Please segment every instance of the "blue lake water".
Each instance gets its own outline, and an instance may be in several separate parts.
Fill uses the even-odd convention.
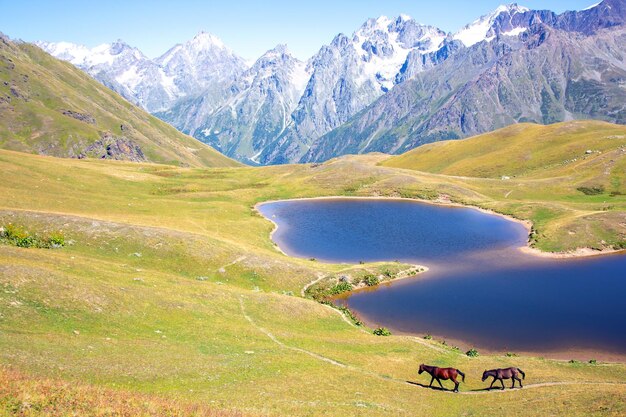
[[[362,291],[353,292],[337,301],[348,306],[370,325],[388,327],[395,331],[422,335],[428,333],[470,346],[500,351],[546,352],[584,351],[605,352],[622,356],[626,350],[626,255],[614,255],[580,259],[549,259],[523,253],[518,249],[526,245],[527,231],[521,224],[469,208],[446,207],[401,200],[322,199],[285,201],[263,204],[258,210],[279,225],[272,238],[290,256],[313,258],[326,262],[399,261],[426,265],[431,269],[414,279],[404,280]]]

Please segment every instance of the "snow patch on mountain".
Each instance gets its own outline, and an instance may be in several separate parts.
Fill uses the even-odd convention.
[[[376,19],[370,19],[353,34],[352,41],[353,47],[360,59],[358,74],[355,81],[359,86],[369,81],[380,86],[382,92],[387,91],[393,87],[397,74],[411,51],[416,50],[423,54],[438,50],[446,37],[444,32],[434,27],[419,24],[409,16],[402,14],[397,19],[392,19],[386,16],[381,16]]]
[[[492,12],[479,18],[470,24],[465,26],[453,35],[453,39],[461,41],[464,45],[468,47],[485,40],[489,41],[494,38],[494,34],[490,34],[492,28],[496,20],[501,14],[506,13],[510,15],[531,11],[527,8],[514,3],[507,5],[500,5]]]
[[[581,10],[584,11],[589,10],[594,8],[598,6],[603,2],[601,1],[599,2],[598,2],[587,7]]]
[[[506,32],[501,33],[503,34],[501,35],[508,36],[518,36],[518,35],[527,31],[527,28],[522,27],[518,27]]]

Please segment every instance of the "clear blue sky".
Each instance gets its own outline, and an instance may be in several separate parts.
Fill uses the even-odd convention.
[[[382,15],[393,16],[405,13],[422,23],[434,25],[446,31],[454,31],[507,1],[489,0],[441,0],[437,1],[407,0],[317,0],[313,1],[283,0],[189,0],[167,1],[163,0],[89,1],[58,1],[0,0],[0,31],[11,37],[26,40],[66,41],[84,44],[90,47],[120,39],[140,49],[150,57],[159,56],[172,46],[190,39],[201,30],[215,34],[237,53],[247,59],[254,59],[281,42],[286,44],[298,58],[305,59],[316,53],[321,45],[329,43],[336,34],[342,32],[349,35],[368,18]],[[559,12],[584,8],[599,0],[531,0],[517,2],[532,9],[548,9]]]

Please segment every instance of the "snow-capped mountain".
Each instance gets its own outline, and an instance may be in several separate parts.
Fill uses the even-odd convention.
[[[45,50],[80,67],[105,84],[185,132],[244,162],[266,164],[321,160],[343,153],[376,150],[395,152],[406,146],[453,135],[435,133],[446,129],[444,123],[461,125],[447,130],[458,136],[480,132],[489,127],[524,119],[542,121],[595,113],[595,107],[575,112],[564,109],[570,102],[558,104],[560,110],[547,119],[538,117],[545,108],[535,109],[538,99],[546,99],[545,86],[536,83],[515,95],[515,106],[510,103],[493,109],[503,113],[499,118],[465,115],[458,121],[441,109],[446,99],[457,99],[471,90],[467,84],[476,78],[500,80],[493,75],[487,76],[480,71],[502,72],[511,64],[504,61],[520,48],[534,50],[552,36],[594,36],[598,31],[623,27],[626,13],[626,0],[605,0],[584,10],[557,14],[548,10],[532,10],[516,4],[503,5],[449,35],[434,27],[420,24],[406,15],[369,19],[350,36],[339,34],[306,62],[297,61],[283,45],[269,50],[250,67],[214,35],[202,32],[186,43],[175,46],[154,61],[120,41],[91,49],[66,43],[39,43]],[[559,77],[548,66],[557,65],[555,57],[546,57],[544,76]],[[472,91],[475,104],[480,102],[490,87],[484,85]],[[424,83],[412,94],[396,93],[408,89],[405,85],[417,79]],[[492,104],[507,97],[515,86],[508,86]],[[419,120],[421,128],[394,125]],[[417,131],[423,138],[395,137]],[[571,89],[553,93],[560,101]],[[572,60],[577,56],[574,43],[569,52]],[[392,121],[395,129],[393,135],[385,133]],[[562,88],[566,88],[569,79],[560,77]],[[598,78],[598,68],[588,73]],[[589,67],[591,60],[579,65]],[[503,114],[514,109],[515,115]],[[385,114],[376,111],[377,105]]]
[[[261,152],[286,129],[291,120],[291,115],[300,100],[310,76],[306,63],[294,58],[285,45],[279,45],[263,55],[229,87],[227,97],[217,109],[212,110],[206,103],[206,95],[192,100],[181,102],[181,106],[160,114],[162,118],[182,127],[182,129],[227,154],[250,163],[258,163],[257,159]],[[187,115],[184,119],[178,118],[181,113]]]
[[[248,67],[244,59],[238,56],[230,49],[216,36],[206,32],[201,32],[185,44],[178,44],[169,50],[155,61],[164,72],[172,77],[174,85],[182,92],[182,96],[196,95],[198,91],[209,90],[222,90],[224,85],[230,83]]]
[[[377,19],[370,19],[355,32],[349,43],[350,47],[356,51],[358,57],[357,66],[357,84],[372,81],[377,84],[384,93],[393,87],[396,75],[405,61],[409,52],[414,51],[425,53],[437,50],[446,37],[446,33],[432,26],[421,25],[407,15],[401,15],[396,19],[391,19],[383,15]]]
[[[431,26],[421,25],[405,14],[393,19],[383,16],[376,19],[369,19],[350,37],[343,34],[337,35],[329,45],[325,45],[309,62],[308,67],[312,75],[292,117],[293,122],[275,143],[277,146],[265,149],[260,156],[260,162],[265,164],[282,163],[296,160],[303,155],[317,138],[340,125],[392,88],[397,81],[396,76],[402,67],[410,52],[425,54],[438,48],[446,37],[444,32]]]
[[[188,42],[174,46],[162,56],[154,60],[150,59],[137,49],[119,40],[110,44],[103,44],[90,49],[84,46],[63,42],[56,43],[36,42],[37,45],[55,57],[68,61],[87,72],[95,78],[133,102],[153,113],[169,109],[181,98],[206,90],[217,90],[223,88],[223,84],[231,82],[235,77],[246,69],[245,61],[230,50],[216,36],[202,32]]]
[[[414,64],[407,63],[403,71],[409,72],[413,65],[422,67],[362,111],[316,141],[300,162],[323,161],[341,154],[375,152],[400,153],[429,142],[462,138],[520,122],[553,123],[566,120],[591,118],[626,124],[626,65],[623,58],[626,54],[626,0],[606,0],[599,4],[581,11],[570,11],[558,15],[550,11],[535,11],[513,6],[506,6],[462,29],[459,33],[469,34],[473,25],[482,29],[472,32],[481,36],[447,39],[439,50],[414,59]]]
[[[217,100],[211,94],[180,101],[170,110],[156,114],[183,131],[216,147],[228,155],[243,161],[263,164],[289,162],[301,157],[316,138],[338,126],[393,87],[400,80],[396,77],[410,53],[425,54],[437,50],[447,36],[444,32],[431,26],[421,25],[406,15],[393,19],[383,17],[368,20],[349,37],[339,34],[306,63],[295,60],[282,45],[269,51],[229,86],[225,99],[216,107],[211,107]]]
[[[119,40],[110,44],[103,44],[90,49],[82,45],[77,45],[65,42],[53,43],[38,42],[37,45],[51,54],[61,59],[67,60],[82,69],[107,86],[116,91],[130,101],[143,107],[149,111],[154,111],[169,106],[179,97],[181,93],[173,82],[173,78],[167,74],[154,62],[138,50]]]
[[[514,15],[527,12],[531,10],[513,3],[508,5],[501,5],[487,15],[482,16],[470,24],[465,26],[454,34],[452,38],[462,42],[465,46],[469,47],[479,42],[486,40],[492,40],[499,33],[507,34],[515,36],[527,29],[524,25],[514,23]]]

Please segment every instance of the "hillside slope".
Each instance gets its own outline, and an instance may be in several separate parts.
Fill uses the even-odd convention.
[[[383,162],[384,166],[409,169],[448,175],[490,178],[498,178],[502,176],[540,175],[547,176],[544,170],[557,170],[584,163],[586,159],[602,154],[617,153],[611,159],[616,165],[626,156],[626,126],[597,121],[574,121],[548,125],[524,124],[514,125],[492,132],[461,140],[445,141],[424,145],[398,156],[392,157]],[[606,169],[615,168],[607,165]]]
[[[50,414],[83,415],[84,404],[93,404],[93,415],[103,415],[122,399],[141,408],[158,407],[151,413],[133,409],[124,415],[163,415],[159,404],[185,406],[193,416],[193,404],[268,416],[305,415],[411,416],[416,415],[518,415],[520,404],[531,402],[536,415],[623,415],[626,408],[626,367],[622,364],[591,364],[486,354],[473,359],[454,349],[437,341],[399,335],[379,337],[348,324],[336,310],[299,296],[303,287],[314,280],[385,271],[397,263],[352,265],[327,263],[284,256],[269,240],[273,225],[251,209],[258,201],[327,195],[396,195],[424,198],[446,193],[452,199],[534,220],[542,243],[554,250],[623,242],[626,196],[589,196],[577,191],[578,179],[520,179],[509,198],[504,198],[513,182],[480,178],[467,179],[378,166],[384,155],[345,157],[320,165],[193,169],[125,162],[52,158],[0,150],[0,195],[11,197],[0,201],[0,228],[11,224],[39,234],[62,233],[68,245],[58,249],[26,248],[0,243],[0,382],[0,413],[28,415],[28,410],[53,410]],[[468,376],[458,396],[414,385],[429,382],[425,375],[417,375],[416,364],[427,362],[462,368]],[[485,368],[515,366],[526,370],[525,389],[487,394],[478,376]],[[102,394],[110,397],[111,402],[98,406]],[[605,156],[593,154],[589,163]],[[59,393],[58,384],[69,387]],[[15,381],[15,371],[24,377]]]
[[[82,158],[87,157],[165,163],[186,166],[236,166],[238,163],[222,155],[208,146],[180,132],[123,99],[116,93],[105,87],[71,64],[57,60],[35,46],[11,41],[6,37],[0,36],[0,148],[60,157]]]

